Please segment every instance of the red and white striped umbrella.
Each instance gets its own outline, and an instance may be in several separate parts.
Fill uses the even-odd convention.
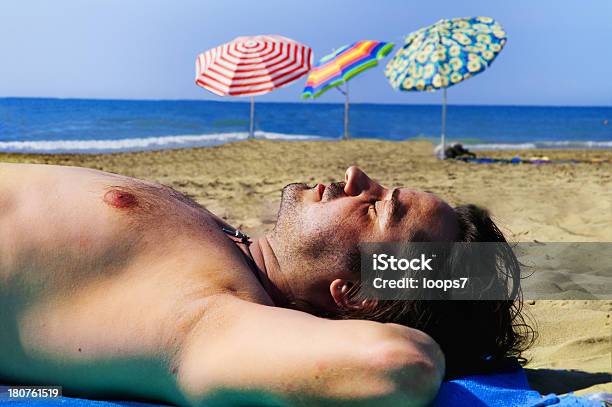
[[[285,37],[274,35],[260,35],[262,36],[239,37],[228,43],[224,44],[198,55],[196,62],[196,84],[220,96],[251,96],[249,137],[254,137],[254,101],[253,96],[267,93],[275,89],[289,84],[310,71],[313,57],[311,48]]]
[[[218,95],[243,96],[253,96],[267,93],[275,89],[289,84],[309,72],[312,64],[312,52],[311,48],[285,37],[274,35],[260,35],[262,36],[239,37],[229,42],[198,55],[196,62],[196,84]]]

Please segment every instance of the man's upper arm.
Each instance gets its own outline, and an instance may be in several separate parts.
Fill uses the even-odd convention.
[[[228,296],[215,300],[214,312],[204,317],[185,342],[179,361],[179,383],[189,399],[195,400],[215,388],[259,389],[291,396],[356,399],[397,395],[429,400],[435,393],[443,375],[443,358],[436,344],[425,334],[402,326],[357,320],[335,321],[319,318],[303,312],[251,303]]]

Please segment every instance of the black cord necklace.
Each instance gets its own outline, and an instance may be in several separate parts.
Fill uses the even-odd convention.
[[[249,236],[245,234],[238,229],[222,227],[222,231],[227,234],[237,238],[240,239],[240,243],[244,244],[248,246],[252,243]]]
[[[240,243],[246,245],[246,253],[241,250],[239,250],[244,257],[249,267],[256,278],[263,287],[264,285],[261,277],[259,273],[259,269],[254,259],[249,247],[252,242],[249,236],[245,234],[238,229],[231,228],[227,227],[221,227],[222,231],[227,234],[240,240],[235,243]]]

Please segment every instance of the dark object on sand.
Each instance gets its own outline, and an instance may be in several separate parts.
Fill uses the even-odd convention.
[[[445,158],[453,159],[472,158],[476,158],[476,154],[463,147],[462,143],[453,143],[446,147],[445,152]]]

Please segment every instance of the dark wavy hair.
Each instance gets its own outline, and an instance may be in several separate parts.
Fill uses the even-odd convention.
[[[536,333],[528,324],[522,312],[522,296],[517,282],[520,277],[520,265],[509,244],[486,210],[475,205],[462,205],[454,208],[458,220],[460,232],[455,242],[496,242],[496,252],[493,260],[496,268],[514,283],[515,294],[508,300],[397,300],[379,301],[375,308],[350,311],[335,316],[336,318],[353,319],[365,319],[388,323],[395,323],[418,329],[430,335],[440,346],[446,357],[446,377],[450,378],[471,374],[481,374],[516,367],[517,362],[523,364],[527,361],[521,355],[533,342]],[[362,293],[357,283],[347,294],[357,300],[361,300]]]

